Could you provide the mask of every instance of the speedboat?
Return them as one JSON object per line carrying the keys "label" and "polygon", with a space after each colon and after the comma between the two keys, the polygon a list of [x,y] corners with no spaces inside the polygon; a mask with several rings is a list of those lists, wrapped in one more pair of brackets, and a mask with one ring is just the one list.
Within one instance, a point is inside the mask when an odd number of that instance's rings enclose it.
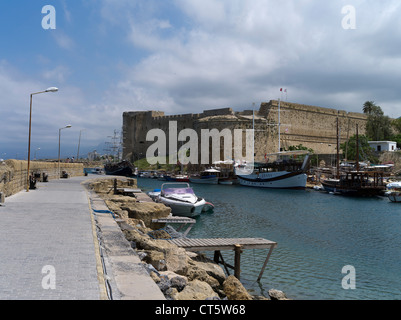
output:
{"label": "speedboat", "polygon": [[401,203],[401,183],[400,181],[398,182],[394,182],[387,184],[386,189],[387,187],[386,195],[388,196],[389,200],[393,202],[397,202]]}
{"label": "speedboat", "polygon": [[160,202],[171,208],[173,214],[179,216],[193,217],[201,214],[206,203],[205,199],[196,196],[193,190],[188,183],[164,183],[161,187],[159,198],[158,198]]}

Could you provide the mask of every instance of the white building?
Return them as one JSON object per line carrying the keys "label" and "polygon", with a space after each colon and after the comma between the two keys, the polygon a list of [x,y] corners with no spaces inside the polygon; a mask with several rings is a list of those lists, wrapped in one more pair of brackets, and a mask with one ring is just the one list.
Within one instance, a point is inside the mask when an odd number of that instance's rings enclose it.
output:
{"label": "white building", "polygon": [[368,142],[371,148],[378,152],[384,151],[388,151],[393,152],[397,150],[397,142],[389,141],[370,141]]}
{"label": "white building", "polygon": [[92,151],[94,152],[89,152],[88,155],[88,160],[91,161],[95,161],[100,159],[100,155],[98,154],[96,150]]}

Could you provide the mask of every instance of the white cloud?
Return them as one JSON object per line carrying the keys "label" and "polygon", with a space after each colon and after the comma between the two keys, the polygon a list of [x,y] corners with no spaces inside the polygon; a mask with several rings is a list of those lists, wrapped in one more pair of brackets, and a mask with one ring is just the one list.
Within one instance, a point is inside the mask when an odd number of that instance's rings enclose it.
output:
{"label": "white cloud", "polygon": [[73,39],[61,31],[59,30],[57,30],[53,32],[53,36],[58,46],[63,49],[69,50],[73,50],[75,47],[75,43]]}
{"label": "white cloud", "polygon": [[[295,1],[241,0],[201,0],[174,0],[175,5],[190,23],[181,26],[171,23],[172,32],[166,35],[157,28],[154,19],[144,23],[140,16],[130,20],[130,38],[134,46],[150,51],[148,57],[126,71],[122,83],[116,87],[132,88],[135,94],[130,101],[126,90],[127,105],[132,104],[132,108],[136,108],[137,92],[142,92],[141,107],[148,101],[148,108],[162,109],[168,112],[176,113],[182,110],[198,112],[200,108],[238,107],[277,98],[279,87],[288,87],[292,102],[311,103],[328,107],[333,106],[350,111],[360,111],[364,100],[375,100],[388,112],[394,109],[393,104],[396,99],[387,100],[388,96],[380,93],[385,84],[396,90],[396,84],[388,80],[398,78],[401,68],[400,53],[392,43],[390,30],[400,24],[397,17],[401,7],[395,0],[385,5],[370,1],[354,1],[357,15],[357,30],[344,30],[341,25],[343,17],[341,10],[347,1],[325,3],[311,0]],[[159,105],[155,106],[156,101],[161,101]],[[379,47],[375,45],[384,41]]]}

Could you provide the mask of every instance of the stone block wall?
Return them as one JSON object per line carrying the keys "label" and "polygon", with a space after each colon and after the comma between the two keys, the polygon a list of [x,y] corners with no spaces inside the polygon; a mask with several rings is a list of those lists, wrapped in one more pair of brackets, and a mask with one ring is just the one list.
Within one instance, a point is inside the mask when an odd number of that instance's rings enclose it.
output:
{"label": "stone block wall", "polygon": [[[0,192],[4,193],[6,197],[10,196],[23,190],[27,187],[27,161],[15,160],[8,160],[0,163]],[[58,162],[46,162],[30,161],[30,172],[34,174],[38,174],[43,178],[43,173],[47,174],[49,180],[58,178]],[[70,177],[77,176],[84,176],[83,164],[79,163],[60,163],[60,172],[66,171]]]}
{"label": "stone block wall", "polygon": [[[191,128],[195,130],[200,138],[202,129],[230,129],[233,133],[233,129],[252,129],[253,123],[255,124],[255,161],[263,161],[265,154],[278,152],[278,101],[272,99],[270,102],[262,103],[258,111],[246,110],[239,112],[235,112],[230,108],[203,111],[199,114],[171,115],[166,116],[163,112],[154,111],[128,112],[123,113],[123,158],[132,161],[146,157],[146,151],[153,142],[146,142],[146,134],[151,129],[160,129],[165,132],[168,144],[169,138],[169,121],[177,121],[178,132],[187,128]],[[282,149],[301,144],[306,147],[313,149],[315,153],[324,154],[336,154],[337,134],[337,118],[339,123],[340,144],[344,142],[355,133],[357,124],[361,135],[365,133],[367,115],[360,113],[353,113],[335,109],[285,102],[281,102],[280,117],[280,145]],[[171,153],[167,145],[167,154]],[[178,148],[184,143],[180,142]],[[243,154],[247,153],[243,149]],[[219,160],[227,160],[223,158]]]}

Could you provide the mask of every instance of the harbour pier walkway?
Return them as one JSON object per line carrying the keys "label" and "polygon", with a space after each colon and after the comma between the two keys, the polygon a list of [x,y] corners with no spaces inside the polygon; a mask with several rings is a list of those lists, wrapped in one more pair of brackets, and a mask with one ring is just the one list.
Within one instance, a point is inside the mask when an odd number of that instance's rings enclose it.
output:
{"label": "harbour pier walkway", "polygon": [[[90,177],[75,177],[68,179],[52,180],[47,183],[38,183],[37,190],[23,191],[6,199],[4,206],[0,206],[0,300],[104,300],[111,299],[138,300],[145,299],[163,300],[164,296],[142,267],[138,257],[123,237],[120,229],[110,214],[94,214],[89,193],[82,183]],[[103,228],[102,237],[103,243],[99,243],[99,232]]]}

